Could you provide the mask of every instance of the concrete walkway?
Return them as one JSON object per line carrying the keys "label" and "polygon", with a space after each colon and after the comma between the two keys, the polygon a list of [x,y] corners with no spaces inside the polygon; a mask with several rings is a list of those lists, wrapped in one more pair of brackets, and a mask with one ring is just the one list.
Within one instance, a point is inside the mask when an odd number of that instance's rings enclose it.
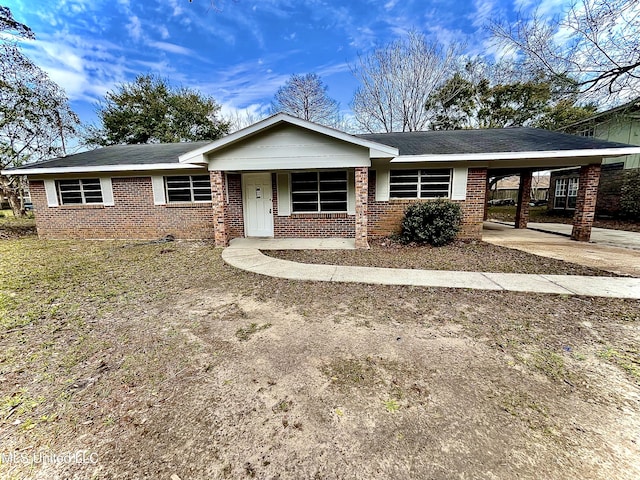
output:
{"label": "concrete walkway", "polygon": [[[401,269],[331,265],[305,264],[269,257],[263,254],[256,246],[254,239],[238,239],[231,242],[230,246],[223,251],[222,257],[226,263],[240,269],[268,276],[293,280],[322,281],[414,286],[516,291],[523,292],[595,296],[640,299],[640,279],[558,275],[537,275],[502,273]],[[303,243],[292,240],[260,239],[263,249],[276,249],[293,248]],[[332,243],[326,242],[325,246]]]}
{"label": "concrete walkway", "polygon": [[571,229],[571,225],[553,224],[529,224],[534,226],[541,225],[549,231],[556,230],[555,234],[530,229],[514,229],[512,225],[506,223],[489,221],[484,223],[483,241],[505,247],[520,250],[540,256],[544,256],[613,272],[617,274],[630,275],[640,277],[640,249],[627,246],[637,241],[640,248],[640,234],[631,232],[621,232],[605,229],[596,229],[605,233],[594,231],[596,238],[600,237],[600,242],[577,242],[562,234],[564,229]]}

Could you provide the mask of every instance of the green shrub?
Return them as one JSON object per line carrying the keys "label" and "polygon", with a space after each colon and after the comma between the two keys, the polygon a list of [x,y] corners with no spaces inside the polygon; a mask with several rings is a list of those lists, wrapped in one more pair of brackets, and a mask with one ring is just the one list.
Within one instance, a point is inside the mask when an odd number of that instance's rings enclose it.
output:
{"label": "green shrub", "polygon": [[400,238],[404,243],[426,243],[436,246],[441,246],[453,241],[459,231],[462,214],[459,204],[446,200],[440,199],[438,200],[414,203],[407,207],[402,222],[402,228]]}
{"label": "green shrub", "polygon": [[640,169],[635,169],[627,172],[621,188],[620,206],[622,215],[633,220],[640,220]]}

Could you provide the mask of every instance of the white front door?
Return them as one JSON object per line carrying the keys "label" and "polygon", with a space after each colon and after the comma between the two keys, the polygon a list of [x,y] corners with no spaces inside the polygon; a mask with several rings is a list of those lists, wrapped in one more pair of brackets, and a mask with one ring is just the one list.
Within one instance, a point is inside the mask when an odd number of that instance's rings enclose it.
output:
{"label": "white front door", "polygon": [[273,215],[272,210],[273,206],[271,172],[270,173],[244,174],[242,178],[244,203],[245,237],[273,237]]}

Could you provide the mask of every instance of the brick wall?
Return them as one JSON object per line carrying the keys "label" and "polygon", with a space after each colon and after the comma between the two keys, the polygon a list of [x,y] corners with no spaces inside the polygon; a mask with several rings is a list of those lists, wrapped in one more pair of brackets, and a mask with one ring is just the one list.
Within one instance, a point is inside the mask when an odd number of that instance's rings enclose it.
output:
{"label": "brick wall", "polygon": [[276,174],[272,174],[273,203],[274,221],[274,238],[312,238],[316,237],[323,238],[331,237],[338,238],[355,238],[355,216],[344,213],[330,214],[323,213],[303,214],[297,214],[293,213],[289,216],[278,216],[277,183]]}
{"label": "brick wall", "polygon": [[355,171],[355,244],[356,248],[369,248],[368,241],[368,173],[369,169],[366,167],[356,167]]}
{"label": "brick wall", "polygon": [[607,215],[615,214],[619,213],[620,209],[621,189],[628,170],[623,170],[624,162],[613,164],[603,164],[601,168],[600,182],[596,207],[596,213]]}
{"label": "brick wall", "polygon": [[581,167],[580,171],[579,184],[571,238],[580,241],[589,241],[597,203],[598,190],[601,168],[601,164],[594,164]]}
{"label": "brick wall", "polygon": [[227,179],[228,201],[227,216],[229,239],[238,238],[244,238],[244,233],[243,201],[241,183],[241,174],[228,174]]}
{"label": "brick wall", "polygon": [[[154,205],[151,178],[147,177],[112,178],[115,206],[63,206],[48,208],[43,181],[31,181],[30,187],[37,220],[38,234],[44,238],[92,238],[96,239],[119,238],[154,239],[170,234],[183,239],[215,239],[215,210],[211,203]],[[278,216],[276,175],[272,174],[274,225],[275,238],[298,237],[302,238],[325,237],[356,238],[356,216],[344,213],[330,214],[292,214],[288,216]],[[369,237],[383,237],[398,232],[405,209],[413,200],[375,201],[375,172],[370,170],[368,179],[359,179],[362,185],[368,182],[367,211],[366,226]],[[469,239],[480,239],[482,232],[482,217],[484,208],[486,169],[470,169],[467,186],[467,200],[459,202],[463,210],[462,228],[458,238]],[[241,184],[241,174],[228,174],[226,187],[223,178],[212,172],[212,189],[216,186],[216,192],[227,189],[228,200],[218,214],[224,217],[225,231],[219,239],[244,237],[244,226]]]}
{"label": "brick wall", "polygon": [[[468,173],[466,201],[455,201],[461,205],[462,211],[461,229],[458,235],[458,239],[474,239],[478,240],[482,238],[482,225],[484,212],[487,169],[479,168],[477,169],[469,169]],[[370,171],[368,207],[368,231],[370,237],[382,237],[400,232],[400,226],[406,207],[410,204],[420,200],[393,200],[382,202],[375,200],[375,190],[376,186],[375,171]]]}
{"label": "brick wall", "polygon": [[518,195],[515,219],[515,229],[522,229],[527,228],[527,225],[529,217],[529,208],[531,200],[532,171],[527,169],[522,169],[520,176],[520,183],[518,191]]}
{"label": "brick wall", "polygon": [[100,205],[90,206],[83,205],[71,206],[48,207],[43,181],[30,181],[31,196],[35,211],[38,234],[43,238],[71,238],[104,239],[124,238],[137,239],[156,239],[170,234],[183,239],[212,239],[214,234],[213,211],[211,203],[154,205],[151,177],[132,177],[130,178],[112,178],[114,200],[115,206],[104,207]]}

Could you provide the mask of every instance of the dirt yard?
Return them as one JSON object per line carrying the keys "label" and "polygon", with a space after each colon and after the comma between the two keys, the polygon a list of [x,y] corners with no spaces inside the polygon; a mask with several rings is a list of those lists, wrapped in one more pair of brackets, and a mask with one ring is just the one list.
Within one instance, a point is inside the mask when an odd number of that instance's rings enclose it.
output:
{"label": "dirt yard", "polygon": [[611,272],[541,256],[480,241],[466,242],[457,242],[441,247],[422,246],[413,244],[405,245],[389,239],[369,241],[370,250],[302,250],[263,251],[265,255],[297,262],[315,264],[365,266],[372,267],[424,269],[429,270],[447,270],[539,274],[584,275],[591,276],[617,276]]}
{"label": "dirt yard", "polygon": [[[222,479],[226,478],[415,479],[636,479],[640,477],[640,302],[551,295],[284,281],[237,271],[221,262],[220,251],[205,243],[127,244],[120,242],[39,241],[32,236],[0,242],[0,479],[143,479]],[[85,463],[37,461],[73,453]]]}

